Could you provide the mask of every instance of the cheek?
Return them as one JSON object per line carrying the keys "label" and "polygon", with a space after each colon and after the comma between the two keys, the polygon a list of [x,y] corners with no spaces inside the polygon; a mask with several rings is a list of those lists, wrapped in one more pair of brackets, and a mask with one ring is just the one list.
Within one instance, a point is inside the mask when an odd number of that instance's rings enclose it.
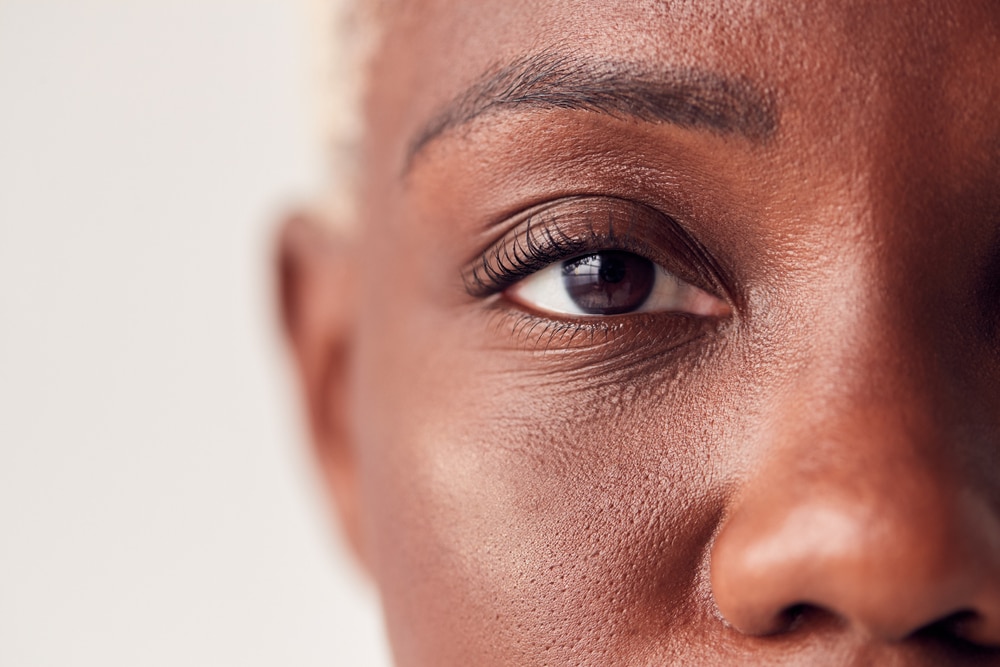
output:
{"label": "cheek", "polygon": [[679,623],[700,589],[705,546],[713,533],[722,504],[713,492],[708,435],[703,432],[704,399],[712,392],[673,371],[641,374],[641,383],[579,374],[539,373],[539,359],[523,350],[491,348],[486,316],[437,312],[415,287],[400,287],[371,301],[358,358],[357,429],[368,540],[394,646],[402,664],[536,664],[544,661],[607,665],[609,658],[639,652],[645,635],[662,636],[669,623]]}

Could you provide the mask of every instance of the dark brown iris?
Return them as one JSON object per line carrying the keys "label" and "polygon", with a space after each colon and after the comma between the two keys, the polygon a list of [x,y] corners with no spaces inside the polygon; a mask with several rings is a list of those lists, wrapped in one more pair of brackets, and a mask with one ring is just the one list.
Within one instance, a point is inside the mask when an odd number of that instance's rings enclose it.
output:
{"label": "dark brown iris", "polygon": [[624,251],[604,251],[568,260],[563,263],[563,282],[573,302],[584,312],[590,314],[610,315],[634,311],[642,305],[650,295],[655,279],[655,264],[644,258]]}

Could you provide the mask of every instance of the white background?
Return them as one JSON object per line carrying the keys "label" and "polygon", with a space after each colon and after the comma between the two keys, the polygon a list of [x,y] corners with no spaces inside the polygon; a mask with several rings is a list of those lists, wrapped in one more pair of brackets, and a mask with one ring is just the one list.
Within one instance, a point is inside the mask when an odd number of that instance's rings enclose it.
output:
{"label": "white background", "polygon": [[342,554],[309,464],[291,382],[270,304],[268,246],[278,213],[312,191],[322,175],[322,156],[311,122],[306,15],[290,0],[0,0],[0,666],[361,666],[387,663],[373,595]]}

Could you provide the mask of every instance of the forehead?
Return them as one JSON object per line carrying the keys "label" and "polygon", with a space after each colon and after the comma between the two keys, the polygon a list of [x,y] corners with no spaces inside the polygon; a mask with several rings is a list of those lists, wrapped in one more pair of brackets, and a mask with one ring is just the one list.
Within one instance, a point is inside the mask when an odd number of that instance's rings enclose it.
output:
{"label": "forehead", "polygon": [[551,51],[622,62],[707,71],[747,80],[776,95],[784,134],[834,137],[846,149],[857,149],[843,138],[920,125],[923,133],[943,139],[940,149],[963,155],[987,142],[995,146],[1000,123],[995,110],[1000,94],[1000,5],[990,1],[959,0],[947,3],[913,0],[872,3],[856,0],[834,0],[805,3],[776,1],[713,2],[701,1],[659,2],[644,0],[598,3],[575,0],[480,0],[474,3],[439,0],[403,0],[386,11],[384,40],[375,65],[368,117],[378,130],[367,153],[397,166],[405,160],[406,147],[442,108],[485,73],[530,54]]}

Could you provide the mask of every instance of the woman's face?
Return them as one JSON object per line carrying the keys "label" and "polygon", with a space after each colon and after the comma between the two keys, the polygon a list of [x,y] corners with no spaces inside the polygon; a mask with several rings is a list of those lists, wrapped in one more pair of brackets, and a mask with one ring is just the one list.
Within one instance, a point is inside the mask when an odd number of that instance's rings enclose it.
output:
{"label": "woman's face", "polygon": [[289,277],[292,328],[304,365],[320,450],[346,520],[381,593],[399,665],[919,665],[1000,664],[1000,423],[1000,6],[992,0],[734,1],[424,0],[405,2],[390,12],[372,74],[359,237],[325,274],[289,242]]}

